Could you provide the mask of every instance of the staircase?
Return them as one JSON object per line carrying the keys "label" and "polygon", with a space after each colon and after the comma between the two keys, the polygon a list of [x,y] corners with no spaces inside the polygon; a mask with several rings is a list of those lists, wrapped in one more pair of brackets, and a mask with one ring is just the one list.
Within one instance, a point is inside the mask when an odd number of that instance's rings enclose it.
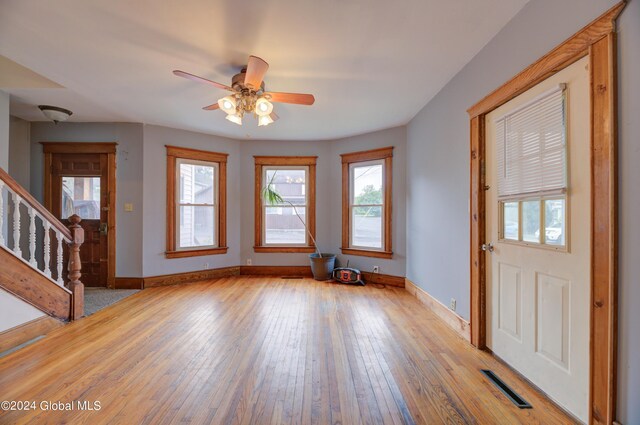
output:
{"label": "staircase", "polygon": [[[69,217],[71,224],[68,228],[57,219],[30,194],[0,167],[0,287],[50,316],[63,321],[70,321],[83,317],[84,287],[80,280],[81,273],[80,247],[84,240],[84,231],[78,223],[82,220],[76,215]],[[65,259],[68,259],[66,271],[63,265]]]}

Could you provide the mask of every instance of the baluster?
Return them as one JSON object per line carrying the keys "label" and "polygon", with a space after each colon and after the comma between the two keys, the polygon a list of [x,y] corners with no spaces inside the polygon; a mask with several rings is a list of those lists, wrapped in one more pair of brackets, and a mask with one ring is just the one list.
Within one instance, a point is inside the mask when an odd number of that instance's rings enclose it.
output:
{"label": "baluster", "polygon": [[4,181],[0,180],[0,245],[2,246],[6,246],[5,244],[4,233],[4,201],[3,190],[5,185]]}
{"label": "baluster", "polygon": [[13,218],[13,239],[14,245],[13,250],[16,256],[22,257],[22,252],[20,246],[20,206],[21,200],[20,196],[13,192],[14,211]]}
{"label": "baluster", "polygon": [[35,212],[34,208],[30,207],[29,206],[28,211],[30,217],[29,234],[29,262],[32,267],[39,268],[35,257],[36,243],[36,235],[35,216]]}
{"label": "baluster", "polygon": [[69,281],[68,286],[72,293],[72,304],[70,320],[75,320],[83,317],[84,293],[84,286],[80,280],[81,274],[81,268],[80,247],[84,241],[84,229],[79,225],[81,218],[75,214],[68,218],[71,223],[69,227],[72,236],[72,240],[70,244],[68,270]]}
{"label": "baluster", "polygon": [[63,237],[60,232],[56,232],[57,240],[58,243],[57,248],[57,283],[61,286],[65,285],[64,284],[62,276],[63,264],[63,246],[62,248]]}
{"label": "baluster", "polygon": [[47,277],[51,278],[50,262],[50,224],[48,221],[44,221],[44,273]]}

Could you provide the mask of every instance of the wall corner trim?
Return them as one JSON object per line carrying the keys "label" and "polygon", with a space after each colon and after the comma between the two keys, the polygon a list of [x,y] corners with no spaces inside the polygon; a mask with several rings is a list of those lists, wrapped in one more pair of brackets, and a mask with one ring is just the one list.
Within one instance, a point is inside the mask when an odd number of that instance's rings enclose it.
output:
{"label": "wall corner trim", "polygon": [[470,331],[470,324],[456,313],[448,308],[435,298],[410,280],[405,277],[405,289],[415,297],[445,323],[464,339],[469,343],[471,338]]}

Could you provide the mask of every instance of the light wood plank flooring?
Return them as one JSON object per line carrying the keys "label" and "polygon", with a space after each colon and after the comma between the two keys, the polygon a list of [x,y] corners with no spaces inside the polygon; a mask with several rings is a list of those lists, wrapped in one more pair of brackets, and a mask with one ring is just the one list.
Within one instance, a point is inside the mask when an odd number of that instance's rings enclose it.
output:
{"label": "light wood plank flooring", "polygon": [[[403,289],[348,286],[314,281],[242,276],[195,284],[147,289],[93,315],[54,331],[45,338],[0,360],[0,400],[30,400],[50,402],[100,401],[100,411],[46,411],[0,412],[0,424],[19,423],[161,424],[176,423],[211,424],[235,423],[252,424],[281,424],[452,423],[505,424],[531,423],[550,424],[571,423],[570,419],[492,357],[471,347]],[[481,375],[481,367],[493,370],[534,406],[531,410],[519,410]]]}

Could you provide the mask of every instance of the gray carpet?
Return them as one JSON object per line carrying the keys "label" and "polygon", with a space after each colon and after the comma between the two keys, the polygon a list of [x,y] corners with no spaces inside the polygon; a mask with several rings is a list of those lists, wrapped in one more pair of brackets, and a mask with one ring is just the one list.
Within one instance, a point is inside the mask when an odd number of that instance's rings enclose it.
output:
{"label": "gray carpet", "polygon": [[95,288],[85,287],[84,312],[86,317],[100,310],[120,301],[125,298],[138,292],[140,290],[130,289],[117,289]]}

